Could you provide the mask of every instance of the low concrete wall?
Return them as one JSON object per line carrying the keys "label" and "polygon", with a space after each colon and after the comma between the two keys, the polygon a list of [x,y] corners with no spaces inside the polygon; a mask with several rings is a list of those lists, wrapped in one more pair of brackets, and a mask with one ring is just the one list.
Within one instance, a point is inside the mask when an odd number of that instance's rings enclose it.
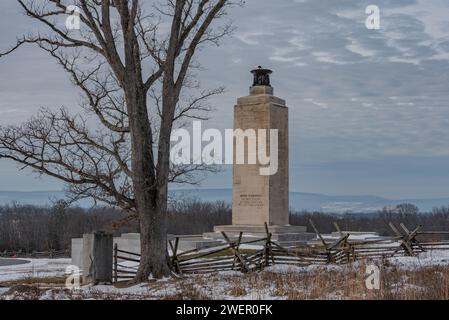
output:
{"label": "low concrete wall", "polygon": [[80,269],[84,268],[83,267],[83,239],[81,238],[73,238],[71,242],[71,264],[76,266]]}

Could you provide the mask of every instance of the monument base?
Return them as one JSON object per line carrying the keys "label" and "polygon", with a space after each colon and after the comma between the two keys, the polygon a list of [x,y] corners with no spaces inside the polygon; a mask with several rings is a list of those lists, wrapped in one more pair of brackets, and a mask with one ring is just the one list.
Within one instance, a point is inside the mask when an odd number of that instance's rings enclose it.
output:
{"label": "monument base", "polygon": [[[313,233],[308,233],[306,226],[278,225],[272,225],[267,227],[272,235],[272,240],[282,246],[301,246],[306,244],[310,240],[317,236]],[[241,232],[243,233],[242,238],[243,242],[266,237],[265,225],[223,225],[221,226],[214,226],[214,232],[203,233],[203,237],[207,239],[219,240],[223,239],[221,232],[225,232],[228,237],[232,240],[237,240]]]}
{"label": "monument base", "polygon": [[[214,226],[214,231],[216,232],[237,233],[241,232],[246,233],[262,233],[266,234],[265,225],[246,225],[240,224],[238,225],[228,225]],[[280,225],[268,225],[269,232],[273,234],[284,233],[305,233],[308,229],[304,226]]]}

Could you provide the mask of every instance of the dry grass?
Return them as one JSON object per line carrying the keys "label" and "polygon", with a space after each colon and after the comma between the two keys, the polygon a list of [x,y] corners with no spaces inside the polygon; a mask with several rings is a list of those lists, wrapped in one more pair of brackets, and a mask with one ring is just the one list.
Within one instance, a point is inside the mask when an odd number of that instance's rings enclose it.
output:
{"label": "dry grass", "polygon": [[243,286],[241,281],[238,280],[240,279],[234,279],[228,294],[232,296],[237,297],[245,296],[248,294],[246,288]]}
{"label": "dry grass", "polygon": [[[223,275],[208,276],[208,281],[204,290],[209,290],[215,287],[223,287],[220,297],[230,298],[235,297],[254,299],[270,297],[293,300],[331,299],[368,300],[430,300],[449,300],[449,266],[441,266],[423,267],[411,270],[398,269],[395,267],[381,266],[380,290],[368,290],[365,283],[365,274],[366,266],[363,262],[355,265],[339,266],[335,268],[317,267],[312,269],[302,270],[293,267],[285,272],[273,272],[267,271],[242,275],[233,275],[223,279]],[[203,278],[199,277],[183,280],[198,282]]]}
{"label": "dry grass", "polygon": [[195,283],[188,283],[177,288],[179,289],[175,294],[171,294],[161,297],[162,300],[208,300],[212,297],[207,296],[201,289],[199,285]]}
{"label": "dry grass", "polygon": [[449,266],[442,266],[424,267],[414,270],[402,270],[387,267],[381,268],[380,290],[367,290],[365,283],[365,266],[362,264],[356,267],[345,266],[340,269],[323,271],[319,269],[303,273],[299,272],[276,273],[267,272],[256,275],[261,283],[271,284],[273,288],[273,295],[295,300],[320,299],[352,299],[385,300],[449,300]]}
{"label": "dry grass", "polygon": [[49,285],[55,285],[55,286],[64,284],[66,280],[64,277],[53,277],[35,278],[30,276],[23,279],[17,280],[0,282],[0,287],[11,287],[15,285],[32,285],[36,284]]}
{"label": "dry grass", "polygon": [[[327,299],[404,300],[449,299],[449,266],[436,266],[422,267],[408,270],[386,265],[381,266],[381,286],[379,290],[367,290],[365,283],[365,274],[366,266],[363,261],[357,264],[340,266],[318,266],[302,269],[296,268],[249,273],[250,274],[228,273],[189,276],[181,279],[173,279],[162,281],[150,282],[138,293],[121,291],[113,292],[103,292],[94,288],[76,293],[62,288],[58,289],[44,290],[44,283],[56,285],[61,282],[60,278],[50,278],[38,281],[26,279],[22,282],[17,281],[10,283],[11,287],[8,298],[21,299],[38,299],[44,296],[48,299],[126,299],[141,299],[196,300],[219,299],[267,299],[271,298],[295,300]],[[117,290],[126,290],[124,284],[117,286]]]}

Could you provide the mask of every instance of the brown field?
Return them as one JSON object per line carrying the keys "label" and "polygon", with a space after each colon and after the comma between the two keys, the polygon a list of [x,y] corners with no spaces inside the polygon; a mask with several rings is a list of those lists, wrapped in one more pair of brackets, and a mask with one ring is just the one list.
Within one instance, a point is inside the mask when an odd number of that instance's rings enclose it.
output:
{"label": "brown field", "polygon": [[365,283],[365,261],[357,264],[341,266],[317,266],[305,268],[270,268],[264,271],[247,274],[242,274],[234,272],[202,275],[192,275],[175,279],[167,279],[160,281],[151,281],[138,287],[128,287],[126,283],[119,283],[114,287],[101,286],[72,291],[63,287],[64,280],[60,278],[38,279],[28,279],[6,283],[0,283],[0,287],[9,287],[9,291],[3,294],[0,299],[159,299],[205,300],[210,299],[273,299],[306,300],[326,299],[349,300],[359,299],[370,300],[427,300],[431,299],[444,300],[449,300],[449,265],[416,267],[403,269],[393,265],[381,265],[380,290],[367,290]]}

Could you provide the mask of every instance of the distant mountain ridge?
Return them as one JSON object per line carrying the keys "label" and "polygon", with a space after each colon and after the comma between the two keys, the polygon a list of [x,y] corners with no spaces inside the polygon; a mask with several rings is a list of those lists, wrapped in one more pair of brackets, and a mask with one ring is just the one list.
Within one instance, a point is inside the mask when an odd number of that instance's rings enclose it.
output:
{"label": "distant mountain ridge", "polygon": [[[332,213],[343,213],[347,212],[360,213],[374,212],[381,209],[386,206],[393,206],[402,203],[411,203],[419,207],[420,211],[430,211],[433,207],[449,206],[449,197],[445,198],[425,199],[405,199],[395,200],[374,196],[334,196],[310,193],[290,192],[290,208],[294,210],[322,211]],[[0,205],[12,205],[13,203],[26,204],[41,206],[47,206],[59,199],[64,199],[64,192],[60,191],[35,191],[31,192],[11,191],[0,191]],[[170,191],[170,195],[175,199],[190,198],[195,198],[204,201],[224,201],[230,203],[232,202],[232,189],[177,189]],[[92,201],[84,200],[77,204],[84,207],[92,206]]]}
{"label": "distant mountain ridge", "polygon": [[[419,207],[420,211],[431,211],[434,207],[449,206],[449,197],[445,198],[425,199],[403,199],[395,200],[382,197],[368,195],[364,196],[354,196],[350,195],[344,196],[334,196],[312,193],[290,192],[290,209],[297,210],[319,211],[333,213],[343,213],[348,212],[361,213],[374,212],[380,210],[386,206],[394,206],[403,203],[411,203]],[[231,203],[232,201],[232,189],[199,189],[197,190],[176,190],[172,191],[172,195],[196,198],[206,201],[222,200]]]}

